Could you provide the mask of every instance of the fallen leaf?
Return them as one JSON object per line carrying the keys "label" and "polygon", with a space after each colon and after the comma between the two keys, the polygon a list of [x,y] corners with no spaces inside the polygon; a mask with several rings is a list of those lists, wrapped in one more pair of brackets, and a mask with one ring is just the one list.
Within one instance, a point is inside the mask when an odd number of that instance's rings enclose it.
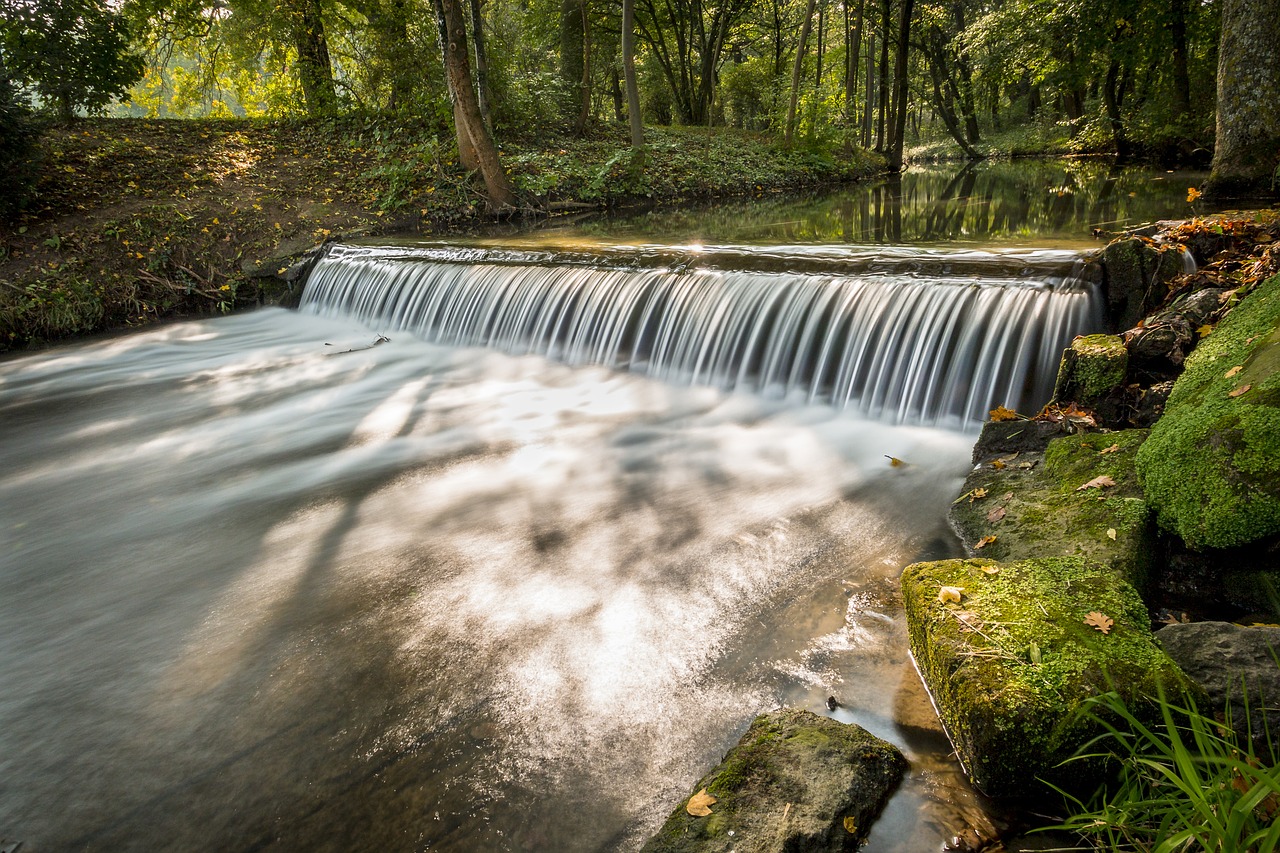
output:
{"label": "fallen leaf", "polygon": [[686,811],[693,816],[709,816],[712,812],[709,806],[718,802],[715,796],[708,794],[705,787],[691,797],[686,806]]}
{"label": "fallen leaf", "polygon": [[991,462],[992,469],[1000,470],[1004,468],[1006,464],[1002,459],[996,459]]}
{"label": "fallen leaf", "polygon": [[1115,541],[1117,538],[1117,532],[1115,528],[1108,528],[1106,534],[1109,539]]}
{"label": "fallen leaf", "polygon": [[853,816],[846,816],[843,821],[843,825],[846,831],[851,834],[857,834],[857,825]]}
{"label": "fallen leaf", "polygon": [[1000,567],[997,565],[985,565],[980,567],[981,571],[988,575],[992,575],[996,574],[1000,572]]}
{"label": "fallen leaf", "polygon": [[1013,492],[1009,492],[1002,496],[1001,500],[1007,502],[1013,498]]}
{"label": "fallen leaf", "polygon": [[1006,510],[1004,506],[998,506],[987,514],[987,522],[997,522],[1003,519],[1006,514]]}
{"label": "fallen leaf", "polygon": [[1099,455],[1107,454],[1117,452],[1120,448],[1118,444],[1114,444],[1110,446],[1099,451]]}
{"label": "fallen leaf", "polygon": [[1083,621],[1085,625],[1092,627],[1104,634],[1108,634],[1114,624],[1113,620],[1100,612],[1094,611],[1089,613]]}
{"label": "fallen leaf", "polygon": [[979,615],[974,611],[953,611],[952,613],[960,624],[962,632],[971,633],[979,631],[983,628],[985,624]]}
{"label": "fallen leaf", "polygon": [[987,496],[988,491],[984,488],[978,488],[971,491],[969,495],[970,502],[972,502],[983,499]]}
{"label": "fallen leaf", "polygon": [[1203,338],[1205,337],[1213,331],[1213,325],[1206,324],[1198,327],[1197,331],[1198,337]]}
{"label": "fallen leaf", "polygon": [[989,416],[991,421],[995,422],[1008,421],[1018,419],[1018,413],[1003,406],[999,406],[991,411],[990,409]]}
{"label": "fallen leaf", "polygon": [[889,464],[893,467],[899,467],[905,464],[902,460],[892,456],[885,455],[888,460],[889,458]]}
{"label": "fallen leaf", "polygon": [[1095,488],[1103,489],[1101,488],[1113,487],[1116,485],[1115,481],[1110,477],[1106,475],[1100,475],[1080,486],[1075,490],[1080,491]]}
{"label": "fallen leaf", "polygon": [[938,596],[939,603],[959,603],[961,600],[963,588],[950,586],[941,586]]}
{"label": "fallen leaf", "polygon": [[1224,378],[1230,378],[1238,374],[1242,370],[1242,366],[1238,365],[1229,370],[1224,374]]}
{"label": "fallen leaf", "polygon": [[975,550],[980,550],[993,543],[998,539],[995,535],[989,535],[983,537],[977,542],[973,546]]}
{"label": "fallen leaf", "polygon": [[1251,384],[1247,384],[1227,393],[1229,398],[1234,398],[1238,397],[1251,390]]}

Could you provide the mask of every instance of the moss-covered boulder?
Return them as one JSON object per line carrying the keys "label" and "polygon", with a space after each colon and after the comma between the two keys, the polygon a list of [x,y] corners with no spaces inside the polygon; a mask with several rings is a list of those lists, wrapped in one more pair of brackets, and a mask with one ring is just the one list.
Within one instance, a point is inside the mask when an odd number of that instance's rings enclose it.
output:
{"label": "moss-covered boulder", "polygon": [[1229,548],[1280,534],[1280,277],[1276,275],[1244,298],[1186,360],[1185,371],[1176,381],[1162,418],[1153,428],[1150,440],[1139,451],[1137,463],[1144,490],[1162,528],[1175,533],[1193,548]]}
{"label": "moss-covered boulder", "polygon": [[1123,339],[1116,335],[1096,334],[1076,337],[1064,352],[1060,365],[1053,396],[1054,401],[1059,403],[1074,402],[1091,407],[1124,382],[1128,364],[1129,354]]}
{"label": "moss-covered boulder", "polygon": [[1145,430],[1126,430],[1118,432],[1069,435],[1050,440],[1044,452],[1016,452],[979,462],[966,479],[961,497],[951,506],[949,521],[970,555],[997,560],[1012,560],[1048,556],[1081,556],[1105,566],[1140,589],[1145,585],[1153,554],[1153,526],[1135,469],[1135,454],[1149,433]]}
{"label": "moss-covered boulder", "polygon": [[902,584],[911,650],[964,767],[975,785],[990,795],[1028,794],[1038,777],[1073,789],[1068,773],[1079,775],[1078,765],[1064,770],[1057,766],[1097,733],[1097,724],[1081,711],[1085,698],[1115,688],[1136,708],[1162,684],[1170,691],[1192,690],[1191,683],[1153,641],[1146,609],[1136,590],[1108,570],[1076,556],[1002,563],[989,560],[957,559],[915,564],[904,570]]}
{"label": "moss-covered boulder", "polygon": [[[860,728],[798,709],[784,709],[759,716],[718,766],[695,784],[691,798],[680,804],[642,850],[646,853],[665,851],[732,851],[759,853],[770,851],[856,851],[908,766],[897,748]],[[715,799],[704,807],[710,813],[696,814],[709,797]]]}

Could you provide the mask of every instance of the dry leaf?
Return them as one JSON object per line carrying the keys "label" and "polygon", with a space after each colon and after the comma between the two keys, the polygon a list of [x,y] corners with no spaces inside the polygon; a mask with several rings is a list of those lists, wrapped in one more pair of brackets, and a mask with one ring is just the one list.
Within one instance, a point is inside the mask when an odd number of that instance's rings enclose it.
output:
{"label": "dry leaf", "polygon": [[999,565],[985,565],[980,567],[981,571],[989,575],[993,575],[999,573],[1000,569]]}
{"label": "dry leaf", "polygon": [[1117,452],[1120,448],[1118,444],[1114,444],[1110,446],[1099,451],[1099,455],[1107,454]]}
{"label": "dry leaf", "polygon": [[851,834],[857,834],[857,826],[854,817],[850,816],[846,816],[843,820],[843,825],[847,832]]}
{"label": "dry leaf", "polygon": [[1237,365],[1229,370],[1224,374],[1224,378],[1230,378],[1238,374],[1242,369],[1242,365]]}
{"label": "dry leaf", "polygon": [[938,596],[939,603],[959,603],[961,600],[963,588],[950,586],[941,586]]}
{"label": "dry leaf", "polygon": [[969,495],[971,503],[972,502],[983,499],[987,496],[988,492],[985,488],[978,488],[971,491]]}
{"label": "dry leaf", "polygon": [[987,514],[987,522],[997,522],[1003,519],[1006,514],[1006,509],[1002,506],[998,506]]}
{"label": "dry leaf", "polygon": [[989,535],[981,538],[979,541],[974,544],[974,550],[980,550],[993,543],[998,539],[995,535]]}
{"label": "dry leaf", "polygon": [[1247,384],[1227,393],[1228,397],[1235,398],[1240,396],[1247,392],[1251,389],[1251,384]]}
{"label": "dry leaf", "polygon": [[1012,499],[1014,495],[1013,492],[1009,492],[1000,498],[1003,501],[1008,501]]}
{"label": "dry leaf", "polygon": [[899,467],[905,464],[902,460],[892,456],[886,455],[886,458],[889,459],[889,464],[893,467]]}
{"label": "dry leaf", "polygon": [[691,797],[686,806],[686,810],[690,815],[702,817],[709,816],[712,812],[709,806],[718,802],[716,797],[707,793],[707,789],[705,787]]}
{"label": "dry leaf", "polygon": [[1083,621],[1085,625],[1092,627],[1104,634],[1108,634],[1114,624],[1113,620],[1100,612],[1094,611],[1089,613]]}
{"label": "dry leaf", "polygon": [[1003,406],[999,406],[989,412],[990,420],[995,422],[1015,420],[1019,417],[1016,412]]}
{"label": "dry leaf", "polygon": [[991,462],[992,469],[1000,470],[1004,468],[1006,463],[1001,459],[996,459]]}
{"label": "dry leaf", "polygon": [[1197,332],[1199,338],[1204,338],[1212,332],[1214,327],[1208,324],[1198,327]]}
{"label": "dry leaf", "polygon": [[1115,528],[1108,528],[1106,534],[1109,539],[1114,541],[1117,537],[1117,532]]}
{"label": "dry leaf", "polygon": [[953,611],[952,613],[960,624],[961,632],[970,633],[981,630],[985,624],[979,615],[974,611]]}
{"label": "dry leaf", "polygon": [[1075,490],[1080,491],[1095,488],[1100,489],[1110,487],[1114,487],[1116,484],[1112,478],[1106,475],[1101,475],[1080,486]]}
{"label": "dry leaf", "polygon": [[1029,657],[1032,664],[1039,665],[1042,663],[1042,653],[1041,649],[1036,642],[1032,641],[1029,646]]}

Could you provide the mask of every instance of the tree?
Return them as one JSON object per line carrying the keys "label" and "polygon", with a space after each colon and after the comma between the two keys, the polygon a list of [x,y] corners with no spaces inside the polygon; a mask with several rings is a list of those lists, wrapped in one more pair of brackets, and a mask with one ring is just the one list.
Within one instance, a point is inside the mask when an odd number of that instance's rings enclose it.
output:
{"label": "tree", "polygon": [[1223,0],[1217,88],[1216,141],[1210,177],[1205,188],[1206,196],[1237,197],[1276,191],[1276,174],[1280,167],[1280,19],[1273,0]]}
{"label": "tree", "polygon": [[445,74],[454,108],[455,128],[461,162],[466,163],[469,153],[484,180],[490,206],[498,211],[513,208],[517,202],[514,191],[502,167],[493,138],[482,117],[470,70],[465,18],[461,4],[467,0],[435,0],[442,51],[444,56]]}
{"label": "tree", "polygon": [[0,50],[15,80],[34,89],[42,102],[55,110],[62,119],[71,120],[78,108],[93,113],[102,111],[110,102],[124,97],[127,89],[142,78],[145,68],[143,60],[129,50],[130,33],[123,16],[101,0],[0,0]]}
{"label": "tree", "polygon": [[622,25],[622,48],[627,107],[632,148],[638,151],[644,147],[644,137],[635,64],[634,0],[623,0]]}

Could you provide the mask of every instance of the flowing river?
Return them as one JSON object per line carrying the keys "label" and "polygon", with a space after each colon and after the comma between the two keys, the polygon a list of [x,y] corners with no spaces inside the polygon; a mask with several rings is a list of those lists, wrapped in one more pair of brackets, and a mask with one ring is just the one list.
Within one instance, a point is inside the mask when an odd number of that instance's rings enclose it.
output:
{"label": "flowing river", "polygon": [[769,246],[610,239],[590,230],[533,241],[339,246],[314,273],[300,311],[269,309],[82,343],[0,362],[0,842],[42,850],[635,850],[760,712],[789,703],[858,723],[904,748],[914,767],[869,841],[875,851],[929,850],[983,815],[952,759],[909,661],[895,579],[907,563],[959,553],[943,519],[967,468],[974,427],[991,405],[1039,406],[1063,342],[1099,323],[1096,286],[1079,277],[1071,250]]}

